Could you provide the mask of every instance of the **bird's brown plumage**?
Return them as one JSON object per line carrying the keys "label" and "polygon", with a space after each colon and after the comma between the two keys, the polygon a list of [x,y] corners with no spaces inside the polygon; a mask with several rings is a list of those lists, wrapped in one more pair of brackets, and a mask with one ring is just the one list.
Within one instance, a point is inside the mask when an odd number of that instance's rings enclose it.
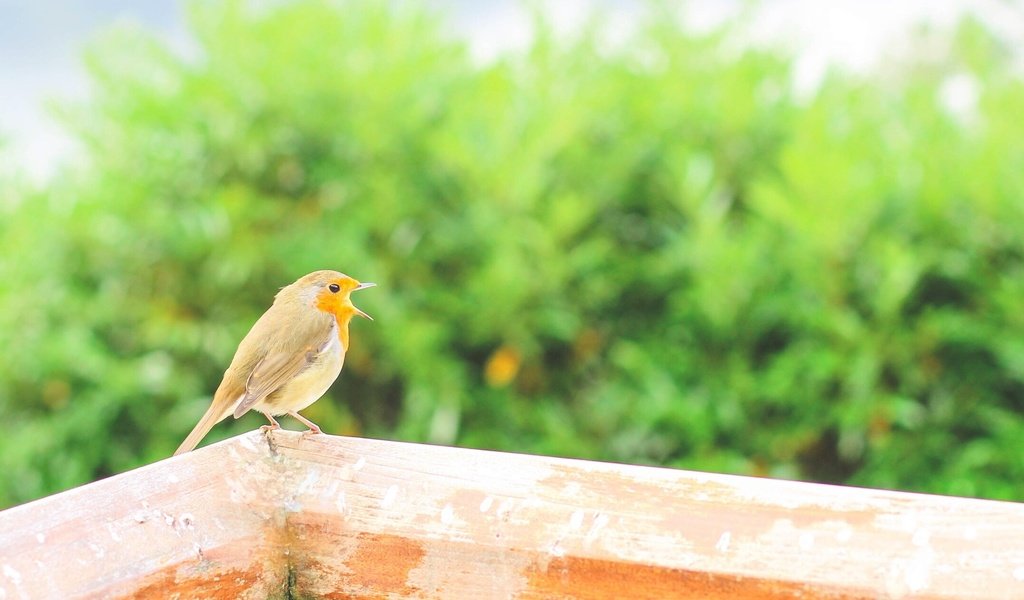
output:
{"label": "bird's brown plumage", "polygon": [[254,408],[267,415],[273,423],[272,415],[293,414],[315,401],[335,379],[340,371],[349,342],[349,322],[354,315],[369,316],[352,305],[349,293],[374,284],[363,284],[337,271],[315,271],[279,291],[272,306],[259,318],[241,342],[215,394],[210,407],[174,455],[192,450],[217,422],[232,414],[237,418]]}

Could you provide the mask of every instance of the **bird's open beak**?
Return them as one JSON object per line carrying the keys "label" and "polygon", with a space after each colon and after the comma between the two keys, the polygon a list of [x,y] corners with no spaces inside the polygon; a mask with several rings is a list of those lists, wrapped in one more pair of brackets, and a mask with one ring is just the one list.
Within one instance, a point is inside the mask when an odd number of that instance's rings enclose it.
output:
{"label": "bird's open beak", "polygon": [[[373,287],[377,284],[369,282],[365,282],[361,283],[355,288],[351,291],[355,291]],[[373,318],[364,312],[357,308],[358,307],[353,306],[355,313],[369,320],[373,321]]]}

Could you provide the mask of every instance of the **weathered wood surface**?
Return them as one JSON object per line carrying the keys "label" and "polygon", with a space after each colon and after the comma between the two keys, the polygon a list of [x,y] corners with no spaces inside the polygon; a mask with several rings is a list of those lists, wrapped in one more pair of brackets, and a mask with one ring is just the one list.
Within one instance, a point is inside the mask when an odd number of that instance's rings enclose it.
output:
{"label": "weathered wood surface", "polygon": [[0,600],[11,598],[573,598],[1024,598],[1024,504],[930,496],[381,441],[277,432],[269,439],[257,431],[188,454],[0,513]]}
{"label": "weathered wood surface", "polygon": [[274,534],[282,528],[281,513],[274,505],[276,487],[266,485],[272,468],[264,439],[252,433],[190,455],[183,460],[167,460],[0,512],[0,600],[89,597],[172,597],[168,590],[181,592],[181,598],[267,598],[286,588],[286,572],[279,569],[281,546]]}

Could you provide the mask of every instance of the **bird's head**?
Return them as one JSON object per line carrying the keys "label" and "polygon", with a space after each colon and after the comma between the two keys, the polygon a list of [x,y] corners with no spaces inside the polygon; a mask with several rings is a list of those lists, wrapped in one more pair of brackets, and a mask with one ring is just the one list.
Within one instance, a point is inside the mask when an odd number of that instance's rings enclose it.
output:
{"label": "bird's head", "polygon": [[308,299],[313,307],[333,315],[340,320],[356,315],[372,320],[370,316],[352,304],[350,294],[355,291],[375,286],[375,283],[362,283],[347,275],[336,271],[324,270],[310,273],[288,287],[296,286],[300,297]]}

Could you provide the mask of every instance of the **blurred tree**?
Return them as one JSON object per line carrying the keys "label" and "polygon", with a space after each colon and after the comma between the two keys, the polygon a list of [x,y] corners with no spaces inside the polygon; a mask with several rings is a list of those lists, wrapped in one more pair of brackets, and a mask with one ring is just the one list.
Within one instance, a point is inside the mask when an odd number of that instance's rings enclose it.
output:
{"label": "blurred tree", "polygon": [[[336,268],[381,286],[359,300],[376,322],[355,324],[346,370],[327,397],[307,411],[327,431],[561,455],[1000,498],[1024,499],[1024,353],[1022,208],[1024,84],[1006,47],[972,20],[928,42],[935,51],[862,76],[833,71],[809,99],[792,96],[791,56],[741,44],[741,22],[699,35],[659,8],[625,43],[610,44],[599,19],[574,37],[557,37],[541,18],[531,47],[482,65],[445,33],[444,21],[415,7],[364,1],[261,4],[226,0],[192,5],[196,56],[184,59],[141,32],[114,31],[87,55],[95,89],[90,103],[64,111],[86,158],[38,190],[15,184],[16,201],[0,205],[0,403],[10,432],[0,440],[0,504],[19,502],[168,456],[202,412],[237,343],[280,286],[315,268]],[[256,427],[257,418],[216,427],[212,439]],[[951,109],[950,85],[976,93]]]}

